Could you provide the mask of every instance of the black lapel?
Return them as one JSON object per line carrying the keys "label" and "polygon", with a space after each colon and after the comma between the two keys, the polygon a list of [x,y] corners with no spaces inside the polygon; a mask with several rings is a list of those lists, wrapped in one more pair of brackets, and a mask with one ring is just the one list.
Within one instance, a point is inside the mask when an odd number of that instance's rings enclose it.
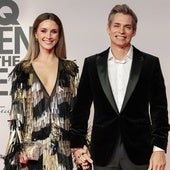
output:
{"label": "black lapel", "polygon": [[143,63],[143,57],[141,52],[134,47],[132,48],[134,48],[133,53],[133,58],[132,65],[130,73],[129,81],[127,87],[125,96],[123,104],[121,109],[121,113],[123,111],[131,95],[134,90],[140,76],[141,71]]}
{"label": "black lapel", "polygon": [[105,94],[109,101],[111,105],[117,114],[119,112],[111,89],[109,80],[108,76],[107,61],[108,57],[109,49],[108,49],[102,53],[98,54],[96,64],[97,62],[97,68],[98,74],[100,81],[102,87]]}

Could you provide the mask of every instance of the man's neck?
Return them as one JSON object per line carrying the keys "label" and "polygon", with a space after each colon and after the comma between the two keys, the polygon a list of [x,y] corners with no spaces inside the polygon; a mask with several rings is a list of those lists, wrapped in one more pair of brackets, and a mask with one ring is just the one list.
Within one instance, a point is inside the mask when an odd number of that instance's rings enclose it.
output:
{"label": "man's neck", "polygon": [[115,58],[115,59],[120,60],[124,60],[130,48],[130,44],[128,47],[111,47],[111,51],[113,55]]}

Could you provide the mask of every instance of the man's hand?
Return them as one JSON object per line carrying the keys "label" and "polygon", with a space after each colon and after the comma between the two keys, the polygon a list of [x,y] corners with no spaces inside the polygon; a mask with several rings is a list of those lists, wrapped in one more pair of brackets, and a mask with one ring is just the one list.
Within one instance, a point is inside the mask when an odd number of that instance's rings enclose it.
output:
{"label": "man's hand", "polygon": [[82,165],[81,166],[83,170],[88,170],[90,168],[90,164],[94,163],[93,162],[90,156],[90,154],[88,148],[85,146],[82,148],[77,149],[74,153],[75,160],[78,165]]}
{"label": "man's hand", "polygon": [[165,170],[166,160],[165,152],[163,151],[154,151],[151,156],[148,170]]}

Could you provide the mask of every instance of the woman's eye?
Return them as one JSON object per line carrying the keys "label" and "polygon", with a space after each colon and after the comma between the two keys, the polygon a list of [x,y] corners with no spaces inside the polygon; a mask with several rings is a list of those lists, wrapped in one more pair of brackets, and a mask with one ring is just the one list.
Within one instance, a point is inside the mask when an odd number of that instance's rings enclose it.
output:
{"label": "woman's eye", "polygon": [[52,33],[58,33],[58,31],[57,30],[53,30]]}
{"label": "woman's eye", "polygon": [[45,30],[41,30],[42,34],[43,33],[47,32]]}

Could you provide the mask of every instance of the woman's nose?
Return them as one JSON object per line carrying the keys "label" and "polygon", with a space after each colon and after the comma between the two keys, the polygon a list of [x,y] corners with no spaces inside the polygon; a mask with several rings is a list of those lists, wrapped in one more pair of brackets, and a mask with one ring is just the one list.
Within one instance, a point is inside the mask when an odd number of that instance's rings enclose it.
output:
{"label": "woman's nose", "polygon": [[51,33],[49,32],[47,32],[46,35],[47,38],[51,38]]}

